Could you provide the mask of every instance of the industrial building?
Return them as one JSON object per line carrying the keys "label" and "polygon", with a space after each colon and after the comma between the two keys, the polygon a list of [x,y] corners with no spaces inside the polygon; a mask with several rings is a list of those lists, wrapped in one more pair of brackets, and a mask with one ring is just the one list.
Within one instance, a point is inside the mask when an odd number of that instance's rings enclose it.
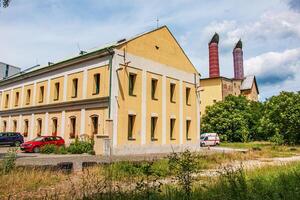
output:
{"label": "industrial building", "polygon": [[209,78],[201,78],[200,82],[201,88],[201,95],[200,97],[201,103],[200,107],[201,117],[205,112],[206,107],[215,103],[219,101],[223,101],[227,95],[232,95],[237,96],[242,95],[246,96],[247,99],[255,101],[258,101],[258,96],[259,92],[257,83],[254,75],[244,76],[243,57],[242,42],[243,41],[239,40],[234,47],[233,52],[233,58],[234,78],[228,78],[220,76],[219,55],[219,51],[218,47],[219,43],[219,36],[216,32],[208,44],[209,50]]}
{"label": "industrial building", "polygon": [[17,74],[22,70],[18,67],[16,67],[6,63],[0,62],[0,80],[3,79],[5,79],[13,75]]}
{"label": "industrial building", "polygon": [[95,144],[95,150],[97,154],[137,154],[179,151],[186,147],[199,147],[200,119],[200,106],[199,87],[200,77],[196,69],[167,27],[163,26],[148,32],[126,39],[122,39],[101,48],[82,53],[78,56],[44,66],[38,66],[19,73],[10,78],[0,81],[0,124],[1,131],[19,131],[28,140],[40,135],[58,135],[63,137],[68,145],[77,138],[86,137],[94,138]]}

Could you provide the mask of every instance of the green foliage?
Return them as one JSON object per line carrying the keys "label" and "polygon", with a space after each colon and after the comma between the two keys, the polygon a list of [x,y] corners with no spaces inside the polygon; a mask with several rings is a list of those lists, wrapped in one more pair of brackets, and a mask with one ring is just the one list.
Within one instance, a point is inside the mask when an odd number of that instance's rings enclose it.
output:
{"label": "green foliage", "polygon": [[58,147],[56,145],[52,144],[48,144],[46,145],[42,147],[41,146],[40,153],[47,154],[52,154],[56,152],[57,152]]}
{"label": "green foliage", "polygon": [[223,141],[236,142],[246,142],[252,139],[257,139],[260,137],[256,134],[259,127],[259,121],[262,115],[262,104],[258,102],[253,102],[248,100],[243,96],[237,96],[228,95],[223,102],[218,102],[212,106],[207,107],[206,112],[202,119],[201,126],[202,132],[214,132],[218,133]]}
{"label": "green foliage", "polygon": [[94,143],[91,139],[91,141],[83,141],[75,140],[75,142],[71,143],[69,147],[67,149],[68,152],[72,154],[79,154],[88,153],[92,153],[94,152],[93,147],[94,147]]}
{"label": "green foliage", "polygon": [[281,92],[279,96],[274,96],[267,100],[264,105],[264,111],[262,119],[261,118],[260,134],[265,135],[265,138],[270,138],[274,137],[275,140],[283,138],[283,142],[291,144],[300,144],[300,92],[296,93],[290,92]]}
{"label": "green foliage", "polygon": [[169,167],[171,171],[173,171],[180,185],[184,191],[186,195],[185,194],[185,199],[190,199],[190,197],[192,190],[192,185],[193,179],[192,174],[196,172],[197,170],[197,159],[196,155],[191,153],[189,150],[185,150],[184,152],[180,153],[172,153],[169,157]]}
{"label": "green foliage", "polygon": [[2,174],[7,174],[12,171],[15,167],[15,163],[17,156],[17,148],[10,148],[4,157],[4,158],[1,163],[1,168]]}
{"label": "green foliage", "polygon": [[278,145],[280,145],[284,144],[284,139],[283,135],[279,134],[280,133],[275,133],[271,138],[270,136],[270,141]]}

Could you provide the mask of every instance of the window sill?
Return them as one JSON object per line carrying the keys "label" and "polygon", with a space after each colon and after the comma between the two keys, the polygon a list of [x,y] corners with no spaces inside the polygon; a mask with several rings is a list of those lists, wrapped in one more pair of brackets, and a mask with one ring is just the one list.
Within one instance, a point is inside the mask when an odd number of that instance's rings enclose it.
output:
{"label": "window sill", "polygon": [[191,104],[190,103],[186,103],[186,106],[191,106]]}
{"label": "window sill", "polygon": [[151,141],[156,142],[154,141],[158,141],[158,139],[156,138],[151,138]]}
{"label": "window sill", "polygon": [[153,101],[158,101],[158,98],[154,98],[156,97],[152,98]]}
{"label": "window sill", "polygon": [[169,139],[172,141],[173,141],[177,140],[174,138]]}
{"label": "window sill", "polygon": [[129,94],[129,96],[134,97],[138,96],[135,94]]}
{"label": "window sill", "polygon": [[58,97],[57,99],[53,99],[53,101],[58,101],[59,99]]}
{"label": "window sill", "polygon": [[176,104],[176,101],[172,100],[169,102]]}
{"label": "window sill", "polygon": [[94,93],[91,94],[94,95],[99,95],[100,93],[101,92],[96,93],[95,91]]}
{"label": "window sill", "polygon": [[78,97],[76,96],[71,96],[72,99],[73,97],[73,99]]}
{"label": "window sill", "polygon": [[128,141],[136,141],[136,139],[134,138],[128,138]]}
{"label": "window sill", "polygon": [[97,137],[95,138],[109,138],[109,136],[107,135],[101,135],[93,134]]}
{"label": "window sill", "polygon": [[188,141],[189,141],[193,140],[190,138],[185,139]]}

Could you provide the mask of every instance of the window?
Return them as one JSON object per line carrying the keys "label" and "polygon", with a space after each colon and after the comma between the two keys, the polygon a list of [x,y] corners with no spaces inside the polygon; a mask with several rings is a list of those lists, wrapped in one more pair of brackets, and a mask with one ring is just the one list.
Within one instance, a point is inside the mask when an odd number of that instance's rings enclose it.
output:
{"label": "window", "polygon": [[190,105],[190,91],[191,89],[190,88],[186,88],[186,105]]}
{"label": "window", "polygon": [[173,83],[171,83],[170,86],[170,101],[174,103],[175,103],[175,89],[176,85]]}
{"label": "window", "polygon": [[93,95],[99,94],[100,92],[100,74],[98,73],[96,74],[94,74],[94,78],[93,91]]}
{"label": "window", "polygon": [[91,117],[92,127],[92,134],[98,134],[98,116],[93,116]]}
{"label": "window", "polygon": [[57,136],[58,122],[57,118],[53,118],[52,121],[52,136]]}
{"label": "window", "polygon": [[5,108],[8,108],[9,100],[9,94],[6,94],[5,103]]}
{"label": "window", "polygon": [[13,132],[16,132],[17,130],[17,120],[13,120]]}
{"label": "window", "polygon": [[6,65],[5,76],[6,77],[8,77],[9,73],[9,65]]}
{"label": "window", "polygon": [[156,135],[156,131],[157,119],[159,118],[155,117],[151,117],[151,139],[152,141],[156,141],[157,140]]}
{"label": "window", "polygon": [[72,98],[76,98],[77,97],[78,89],[78,79],[76,78],[72,80]]}
{"label": "window", "polygon": [[44,100],[44,86],[42,86],[40,87],[39,98],[39,103],[42,103]]}
{"label": "window", "polygon": [[76,117],[71,117],[70,120],[70,136],[71,140],[73,138],[75,138],[76,128]]}
{"label": "window", "polygon": [[60,83],[58,82],[56,82],[54,86],[54,101],[58,100],[59,98]]}
{"label": "window", "polygon": [[7,128],[7,122],[5,121],[3,121],[3,128],[2,126],[3,132],[6,132]]}
{"label": "window", "polygon": [[26,94],[26,105],[29,105],[30,103],[31,94],[31,90],[29,89],[27,89]]}
{"label": "window", "polygon": [[134,92],[136,91],[134,91],[135,89],[136,75],[137,74],[130,73],[129,76],[129,95],[131,96],[135,96]]}
{"label": "window", "polygon": [[42,119],[37,119],[37,135],[38,137],[41,136],[42,128]]}
{"label": "window", "polygon": [[190,128],[191,120],[186,120],[186,138],[187,140],[191,140],[189,136],[190,136]]}
{"label": "window", "polygon": [[156,79],[152,79],[151,82],[151,94],[152,100],[157,100],[156,93],[158,80]]}
{"label": "window", "polygon": [[15,107],[17,107],[19,103],[19,92],[16,92],[15,95]]}
{"label": "window", "polygon": [[27,137],[28,135],[29,124],[28,120],[24,120],[24,128],[23,133],[24,137]]}
{"label": "window", "polygon": [[135,115],[129,115],[128,118],[128,140],[134,140],[134,129],[135,119]]}
{"label": "window", "polygon": [[175,140],[174,135],[175,121],[177,119],[171,118],[170,121],[170,140]]}
{"label": "window", "polygon": [[212,101],[215,103],[218,101],[215,99]]}

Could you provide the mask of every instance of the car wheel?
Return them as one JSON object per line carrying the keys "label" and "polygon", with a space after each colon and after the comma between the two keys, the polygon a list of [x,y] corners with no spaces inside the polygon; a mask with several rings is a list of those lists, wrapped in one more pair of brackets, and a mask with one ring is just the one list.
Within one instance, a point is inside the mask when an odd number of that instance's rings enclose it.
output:
{"label": "car wheel", "polygon": [[40,152],[40,148],[38,147],[34,147],[33,150],[34,153],[39,153]]}
{"label": "car wheel", "polygon": [[21,141],[16,141],[14,144],[14,146],[19,147],[21,143],[19,142]]}

